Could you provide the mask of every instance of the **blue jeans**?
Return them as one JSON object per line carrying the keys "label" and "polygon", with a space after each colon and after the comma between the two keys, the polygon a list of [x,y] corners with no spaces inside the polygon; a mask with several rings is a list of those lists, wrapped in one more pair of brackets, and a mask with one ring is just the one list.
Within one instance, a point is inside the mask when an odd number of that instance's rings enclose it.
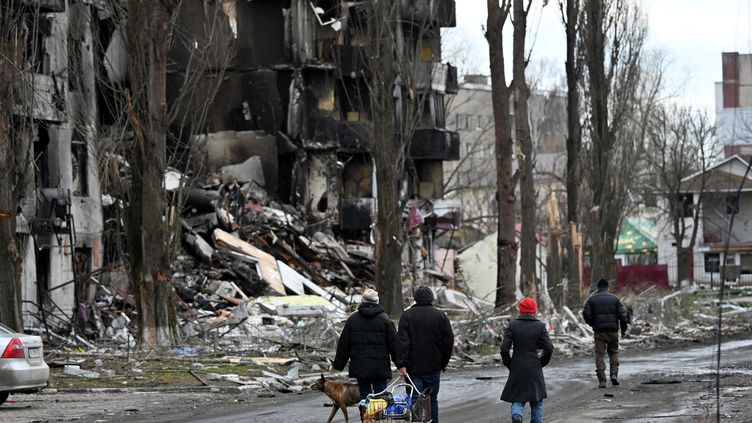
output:
{"label": "blue jeans", "polygon": [[[410,375],[410,377],[420,393],[427,391],[425,390],[430,389],[431,405],[431,411],[432,423],[439,423],[439,417],[438,402],[437,398],[440,386],[440,379],[441,371],[437,371],[432,373],[421,375]],[[413,396],[417,398],[417,393]]]}
{"label": "blue jeans", "polygon": [[360,392],[360,399],[362,400],[366,399],[367,395],[373,393],[377,393],[381,392],[386,389],[387,385],[387,379],[360,378],[356,378],[358,383]]}
{"label": "blue jeans", "polygon": [[[542,423],[543,415],[543,400],[542,400],[536,402],[530,401],[531,410],[531,423]],[[516,402],[511,404],[511,409],[512,419],[518,416],[521,420],[524,414],[524,409],[525,403],[520,403]]]}

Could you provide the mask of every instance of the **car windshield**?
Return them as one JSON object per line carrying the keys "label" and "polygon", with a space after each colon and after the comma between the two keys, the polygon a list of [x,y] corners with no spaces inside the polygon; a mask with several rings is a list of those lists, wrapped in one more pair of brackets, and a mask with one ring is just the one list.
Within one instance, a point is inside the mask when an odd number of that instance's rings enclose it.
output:
{"label": "car windshield", "polygon": [[16,332],[12,330],[6,326],[1,323],[0,324],[0,334],[12,334]]}

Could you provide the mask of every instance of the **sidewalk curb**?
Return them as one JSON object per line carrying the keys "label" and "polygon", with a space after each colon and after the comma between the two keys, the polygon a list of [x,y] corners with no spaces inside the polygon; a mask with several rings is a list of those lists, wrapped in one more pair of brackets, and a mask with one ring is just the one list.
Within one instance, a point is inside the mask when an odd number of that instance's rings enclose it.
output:
{"label": "sidewalk curb", "polygon": [[105,388],[54,388],[42,389],[39,393],[43,395],[68,394],[115,394],[128,393],[132,394],[137,393],[206,393],[239,394],[259,390],[256,386],[254,389],[239,387],[201,386],[203,387],[161,387]]}

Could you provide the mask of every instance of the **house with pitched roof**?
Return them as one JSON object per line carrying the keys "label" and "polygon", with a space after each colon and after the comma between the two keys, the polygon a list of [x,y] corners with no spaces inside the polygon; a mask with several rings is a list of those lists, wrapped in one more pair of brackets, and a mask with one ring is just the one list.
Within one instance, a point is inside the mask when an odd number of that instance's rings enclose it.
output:
{"label": "house with pitched roof", "polygon": [[[679,286],[686,282],[692,282],[702,285],[718,285],[721,276],[722,266],[726,264],[726,279],[729,284],[752,285],[752,175],[748,170],[748,161],[738,155],[734,155],[721,161],[703,172],[699,172],[683,179],[681,186],[684,222],[689,227],[695,224],[691,218],[696,207],[700,207],[697,235],[694,247],[689,259],[690,281],[677,281],[678,268],[676,242],[672,232],[673,224],[669,215],[660,215],[657,223],[658,263],[668,265],[669,279],[672,286]],[[689,247],[689,235],[681,242],[684,247]],[[658,198],[658,202],[667,202],[665,195]],[[725,246],[728,241],[728,252],[724,253]],[[737,192],[741,186],[741,190],[737,199]]]}

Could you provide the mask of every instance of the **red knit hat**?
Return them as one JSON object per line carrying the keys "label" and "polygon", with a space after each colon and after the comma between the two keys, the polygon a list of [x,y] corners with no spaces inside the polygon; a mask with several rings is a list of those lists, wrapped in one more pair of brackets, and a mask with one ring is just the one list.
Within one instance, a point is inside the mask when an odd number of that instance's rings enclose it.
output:
{"label": "red knit hat", "polygon": [[525,298],[519,302],[519,310],[521,314],[537,314],[537,305],[536,301],[532,298]]}

